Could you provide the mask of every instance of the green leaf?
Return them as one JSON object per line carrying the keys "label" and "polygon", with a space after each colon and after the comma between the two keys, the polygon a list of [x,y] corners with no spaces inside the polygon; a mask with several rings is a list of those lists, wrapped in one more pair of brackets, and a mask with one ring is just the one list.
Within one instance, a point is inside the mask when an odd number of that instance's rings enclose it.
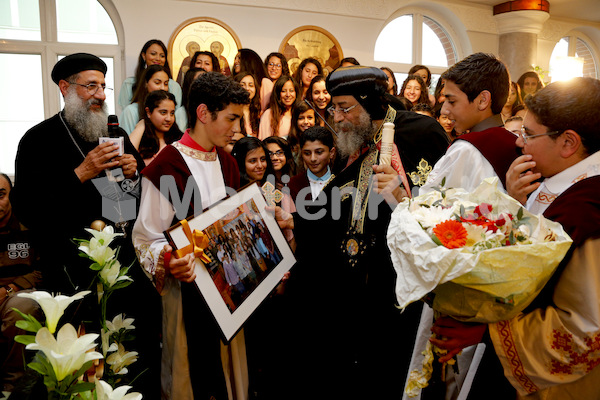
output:
{"label": "green leaf", "polygon": [[90,392],[95,388],[95,383],[87,382],[80,382],[72,386],[65,392],[69,394],[77,393]]}
{"label": "green leaf", "polygon": [[94,262],[94,263],[90,265],[90,269],[94,270],[95,271],[99,271],[103,269],[105,267],[96,262]]}
{"label": "green leaf", "polygon": [[433,242],[440,246],[443,246],[442,242],[438,239],[436,235],[435,234],[432,236],[432,240],[435,241]]}
{"label": "green leaf", "polygon": [[91,360],[81,365],[83,366],[72,375],[76,378],[77,378],[80,376],[92,366],[95,360]]}
{"label": "green leaf", "polygon": [[51,379],[52,382],[54,382],[54,387],[58,381],[57,380],[55,372],[51,364],[48,360],[44,353],[40,351],[39,350],[34,358],[34,362],[42,363],[47,372],[47,376]]}
{"label": "green leaf", "polygon": [[86,400],[95,400],[94,393],[91,392],[93,391],[85,391],[83,392],[79,392],[78,395],[77,399]]}
{"label": "green leaf", "polygon": [[[15,341],[24,345],[28,345],[32,343],[35,343],[35,336],[33,335],[16,335],[14,338]],[[17,323],[17,325],[19,321],[20,322],[19,320]],[[18,324],[17,327],[19,327]]]}
{"label": "green leaf", "polygon": [[32,362],[26,365],[30,368],[39,373],[42,375],[46,376],[49,374],[48,373],[45,368],[45,367],[42,363],[36,362]]}
{"label": "green leaf", "polygon": [[446,177],[443,177],[441,184],[442,187],[445,187],[446,179]]}
{"label": "green leaf", "polygon": [[112,291],[124,288],[128,286],[133,282],[131,281],[125,280],[117,283],[110,288],[107,288],[106,291]]}
{"label": "green leaf", "polygon": [[524,211],[523,207],[520,207],[517,213],[517,219],[520,220],[523,218]]}
{"label": "green leaf", "polygon": [[22,313],[21,311],[15,308],[11,309],[17,313],[24,319],[16,322],[16,326],[20,328],[29,332],[37,333],[38,330],[42,328],[42,324],[34,317],[31,315]]}
{"label": "green leaf", "polygon": [[511,231],[509,235],[509,243],[512,245],[516,244],[515,243],[515,237],[513,231]]}

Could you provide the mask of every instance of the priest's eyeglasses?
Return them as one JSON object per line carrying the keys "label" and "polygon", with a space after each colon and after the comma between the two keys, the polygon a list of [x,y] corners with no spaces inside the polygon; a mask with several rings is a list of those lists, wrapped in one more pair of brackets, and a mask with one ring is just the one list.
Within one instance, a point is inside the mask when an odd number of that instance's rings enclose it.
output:
{"label": "priest's eyeglasses", "polygon": [[531,135],[527,134],[526,129],[523,125],[521,128],[520,135],[519,135],[522,139],[524,144],[527,144],[527,141],[530,139],[543,136],[548,136],[558,134],[563,132],[559,131],[553,131],[540,134]]}
{"label": "priest's eyeglasses", "polygon": [[68,83],[84,87],[87,89],[88,94],[93,95],[94,95],[101,89],[105,94],[113,90],[112,88],[108,88],[105,84],[97,85],[99,84],[91,83],[86,85],[77,83],[78,82],[70,82]]}
{"label": "priest's eyeglasses", "polygon": [[328,111],[330,115],[335,116],[336,113],[340,113],[347,114],[353,109],[359,105],[359,103],[358,103],[354,105],[346,108],[335,108],[333,105],[328,108],[327,111]]}

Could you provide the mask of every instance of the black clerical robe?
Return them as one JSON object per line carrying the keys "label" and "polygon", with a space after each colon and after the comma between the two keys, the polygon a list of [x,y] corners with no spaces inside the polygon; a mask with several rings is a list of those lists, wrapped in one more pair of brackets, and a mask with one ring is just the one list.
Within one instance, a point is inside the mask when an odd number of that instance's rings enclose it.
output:
{"label": "black clerical robe", "polygon": [[[82,321],[88,322],[88,331],[98,332],[99,311],[95,294],[95,285],[90,286],[97,272],[89,269],[91,261],[79,256],[78,246],[73,242],[73,238],[89,238],[90,234],[84,230],[95,220],[102,220],[109,224],[113,223],[102,216],[102,196],[91,181],[81,182],[74,171],[83,161],[86,155],[97,146],[98,142],[86,142],[65,120],[62,112],[35,126],[25,133],[19,144],[16,160],[15,186],[11,194],[11,203],[18,218],[31,232],[40,254],[43,276],[42,289],[67,295],[89,289],[94,292],[68,309],[60,324],[71,322],[76,326]],[[136,342],[129,348],[140,352],[140,360],[129,368],[134,375],[146,368],[151,368],[138,381],[135,389],[143,393],[145,398],[157,398],[159,394],[158,379],[152,378],[154,373],[157,377],[159,367],[160,301],[159,297],[138,267],[128,270],[134,281],[128,288],[115,291],[109,302],[108,318],[112,319],[118,313],[124,312],[127,317],[134,317],[137,329]],[[127,227],[128,237],[117,238],[110,247],[120,246],[119,260],[122,265],[127,266],[137,262],[130,235],[134,220]],[[124,131],[120,129],[119,133],[124,139],[124,152],[135,156],[139,173],[145,165]],[[106,176],[103,171],[98,177]],[[136,195],[135,189],[129,194]]]}
{"label": "black clerical robe", "polygon": [[[290,314],[290,329],[296,352],[291,362],[293,369],[290,398],[305,398],[315,395],[320,398],[391,398],[399,396],[401,385],[406,375],[421,308],[418,303],[408,307],[402,314],[397,307],[394,292],[396,277],[387,247],[386,234],[392,209],[371,187],[372,165],[378,163],[378,151],[372,145],[356,160],[338,173],[321,192],[316,201],[294,215],[295,235],[298,245],[296,253],[298,263],[292,270],[288,286],[292,304]],[[446,135],[435,120],[413,113],[398,111],[395,120],[396,131],[395,139],[406,174],[414,172],[419,179],[413,179],[414,184],[425,181],[428,170],[444,153],[448,145]]]}

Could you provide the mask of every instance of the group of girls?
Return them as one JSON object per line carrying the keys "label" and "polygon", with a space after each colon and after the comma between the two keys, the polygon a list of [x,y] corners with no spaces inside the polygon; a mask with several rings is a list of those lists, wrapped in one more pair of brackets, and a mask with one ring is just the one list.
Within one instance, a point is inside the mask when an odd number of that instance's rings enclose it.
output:
{"label": "group of girls", "polygon": [[[327,91],[321,63],[316,58],[307,58],[302,61],[295,73],[291,75],[285,55],[276,52],[270,53],[263,61],[257,53],[251,49],[241,48],[235,57],[232,69],[233,79],[238,82],[248,91],[251,101],[244,109],[241,134],[236,137],[253,136],[261,140],[271,137],[279,137],[287,140],[284,144],[289,147],[288,158],[292,163],[300,165],[298,171],[304,171],[300,161],[298,145],[300,135],[307,129],[315,124],[324,125],[330,118],[327,112],[331,99]],[[219,61],[213,53],[208,51],[196,51],[183,72],[181,85],[173,80],[165,46],[160,40],[150,40],[143,47],[139,56],[135,76],[126,79],[121,87],[119,103],[123,109],[120,119],[121,127],[130,135],[135,146],[141,151],[146,162],[150,162],[163,147],[179,139],[190,124],[185,105],[192,82],[202,73],[212,71],[221,72]]]}

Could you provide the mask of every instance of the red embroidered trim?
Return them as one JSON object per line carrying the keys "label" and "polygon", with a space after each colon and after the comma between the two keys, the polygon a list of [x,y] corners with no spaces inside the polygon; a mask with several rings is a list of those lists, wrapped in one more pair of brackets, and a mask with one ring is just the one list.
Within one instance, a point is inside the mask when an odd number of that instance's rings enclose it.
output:
{"label": "red embroidered trim", "polygon": [[524,389],[528,393],[537,392],[539,389],[524,372],[524,368],[515,346],[509,322],[507,321],[501,321],[496,324],[498,328],[498,332],[501,338],[502,346],[506,357],[509,361],[511,371],[516,380]]}
{"label": "red embroidered trim", "polygon": [[573,335],[561,329],[562,330],[553,330],[551,348],[555,350],[560,354],[561,358],[568,362],[562,362],[558,360],[552,360],[550,368],[550,373],[554,375],[559,375],[563,374],[572,375],[576,373],[588,373],[595,367],[600,364],[600,333],[583,338],[584,344],[584,352],[577,352],[578,346],[573,339]]}
{"label": "red embroidered trim", "polygon": [[540,192],[538,195],[536,200],[540,203],[545,204],[549,204],[553,202],[556,198],[558,196],[543,192]]}

